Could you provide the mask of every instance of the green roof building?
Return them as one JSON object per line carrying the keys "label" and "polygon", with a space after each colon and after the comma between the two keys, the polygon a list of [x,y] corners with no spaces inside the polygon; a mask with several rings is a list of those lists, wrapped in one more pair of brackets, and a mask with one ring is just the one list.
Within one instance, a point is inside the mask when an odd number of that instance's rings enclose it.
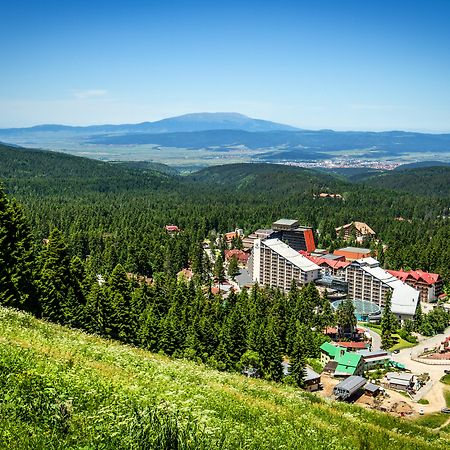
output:
{"label": "green roof building", "polygon": [[354,352],[349,352],[343,349],[338,349],[342,351],[337,353],[334,359],[338,364],[335,371],[334,376],[360,375],[363,373],[363,363],[362,356]]}
{"label": "green roof building", "polygon": [[321,360],[322,364],[327,365],[329,361],[334,361],[336,365],[333,375],[338,376],[361,375],[363,372],[363,360],[360,354],[353,352],[349,352],[344,348],[336,346],[328,342],[324,342],[320,347],[321,353]]}

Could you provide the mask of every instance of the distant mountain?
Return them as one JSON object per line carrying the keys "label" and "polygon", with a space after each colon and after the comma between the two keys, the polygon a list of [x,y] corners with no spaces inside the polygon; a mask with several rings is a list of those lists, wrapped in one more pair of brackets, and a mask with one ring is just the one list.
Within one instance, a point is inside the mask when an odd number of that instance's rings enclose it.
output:
{"label": "distant mountain", "polygon": [[78,126],[56,125],[52,124],[42,125],[26,128],[18,128],[0,129],[0,136],[40,133],[61,133],[86,134],[86,135],[106,133],[153,133],[157,134],[162,133],[185,132],[212,130],[239,130],[250,131],[299,130],[295,127],[264,120],[254,119],[238,113],[221,113],[193,113],[165,119],[153,122],[145,122],[137,124],[106,125]]}
{"label": "distant mountain", "polygon": [[[227,158],[222,154],[235,150],[247,152],[245,156],[254,160],[275,162],[288,161],[322,160],[334,156],[337,151],[341,155],[351,151],[359,159],[376,159],[385,160],[401,155],[419,153],[430,153],[430,159],[437,155],[450,154],[450,134],[429,134],[399,131],[379,132],[316,130],[305,130],[273,122],[252,118],[236,113],[195,113],[156,121],[137,124],[109,125],[96,125],[84,127],[74,127],[63,125],[42,125],[26,128],[0,129],[0,140],[24,146],[56,149],[74,153],[86,154],[107,159],[120,159],[123,153],[126,159],[137,159],[128,155],[129,149],[119,150],[122,146],[130,146],[152,145],[162,147],[158,152],[158,161],[167,162],[170,158],[165,159],[160,157],[170,153],[173,148],[194,150],[203,149],[216,153],[221,152],[220,158]],[[154,159],[151,149],[147,149],[143,159]],[[199,162],[192,155],[188,155],[190,159]],[[139,150],[137,157],[142,157]]]}

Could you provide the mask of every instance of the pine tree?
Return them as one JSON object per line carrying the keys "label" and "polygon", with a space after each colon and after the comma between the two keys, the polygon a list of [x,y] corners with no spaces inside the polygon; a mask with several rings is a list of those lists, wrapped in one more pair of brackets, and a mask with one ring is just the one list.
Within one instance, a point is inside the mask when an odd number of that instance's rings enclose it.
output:
{"label": "pine tree", "polygon": [[42,317],[58,323],[64,323],[64,305],[69,294],[70,284],[70,260],[67,246],[61,232],[55,228],[51,233],[49,237],[49,241],[43,253],[41,261],[41,269],[39,286],[42,308]]}
{"label": "pine tree", "polygon": [[305,334],[308,328],[303,325],[299,325],[295,340],[293,352],[290,356],[290,374],[295,383],[299,387],[304,387],[305,378],[306,374],[306,359],[308,351],[307,344],[305,340]]}
{"label": "pine tree", "polygon": [[228,272],[227,270],[228,275],[234,279],[235,276],[239,274],[239,270],[238,263],[237,259],[235,255],[233,255],[230,260],[229,263],[228,268]]}
{"label": "pine tree", "polygon": [[0,304],[21,308],[27,310],[36,314],[40,314],[40,307],[36,291],[35,278],[35,262],[32,250],[32,242],[30,229],[24,215],[21,207],[13,200],[8,200],[0,184]]}
{"label": "pine tree", "polygon": [[353,303],[348,298],[339,304],[336,314],[336,320],[339,327],[339,331],[341,335],[353,332],[354,328],[357,324],[357,319],[355,315],[355,311]]}
{"label": "pine tree", "polygon": [[273,318],[269,318],[264,335],[264,345],[261,351],[262,368],[265,378],[270,380],[279,381],[283,376],[281,343],[279,337],[276,332],[276,327]]}
{"label": "pine tree", "polygon": [[216,260],[214,266],[214,275],[217,280],[219,283],[223,281],[225,277],[224,267],[223,258],[221,254],[216,258]]}
{"label": "pine tree", "polygon": [[106,306],[106,294],[104,288],[95,281],[92,286],[90,291],[87,295],[84,315],[84,326],[87,331],[103,336],[107,336],[105,329],[105,315],[107,315]]}
{"label": "pine tree", "polygon": [[106,328],[109,329],[110,337],[114,339],[118,339],[124,342],[131,342],[133,336],[131,332],[131,290],[127,275],[122,265],[118,264],[114,269],[108,280],[107,293],[108,302],[106,318]]}
{"label": "pine tree", "polygon": [[420,302],[419,303],[417,306],[414,317],[414,330],[418,332],[420,332],[421,328],[423,324],[423,314]]}
{"label": "pine tree", "polygon": [[381,323],[381,334],[382,342],[381,347],[384,349],[388,349],[394,345],[392,334],[396,331],[397,325],[397,320],[395,316],[391,311],[391,307],[392,291],[386,291],[385,302]]}

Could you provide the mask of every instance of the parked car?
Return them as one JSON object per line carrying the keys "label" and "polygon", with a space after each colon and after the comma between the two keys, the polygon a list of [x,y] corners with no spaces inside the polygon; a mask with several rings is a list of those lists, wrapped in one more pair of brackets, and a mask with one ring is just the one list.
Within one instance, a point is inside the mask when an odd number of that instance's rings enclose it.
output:
{"label": "parked car", "polygon": [[442,408],[441,411],[443,413],[445,413],[450,414],[450,408]]}
{"label": "parked car", "polygon": [[444,371],[445,374],[450,374],[450,370],[446,369]]}
{"label": "parked car", "polygon": [[392,352],[395,354],[397,354],[401,351],[397,349]]}

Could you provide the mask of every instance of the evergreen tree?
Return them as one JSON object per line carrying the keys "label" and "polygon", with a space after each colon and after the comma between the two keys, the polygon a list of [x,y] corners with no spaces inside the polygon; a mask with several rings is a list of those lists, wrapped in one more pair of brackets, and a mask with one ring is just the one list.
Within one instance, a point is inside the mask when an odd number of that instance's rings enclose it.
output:
{"label": "evergreen tree", "polygon": [[381,333],[382,343],[381,345],[383,349],[388,349],[393,346],[394,343],[392,335],[397,329],[397,320],[394,314],[392,313],[391,308],[392,291],[386,291],[385,302],[381,323]]}
{"label": "evergreen tree", "polygon": [[216,259],[214,266],[214,270],[213,272],[215,277],[219,283],[223,281],[224,281],[225,275],[224,268],[224,264],[222,255],[220,254]]}
{"label": "evergreen tree", "polygon": [[30,230],[22,209],[14,200],[8,200],[0,184],[0,304],[21,308],[39,314],[39,304],[34,282],[35,275],[34,270],[35,263],[32,251],[31,234]]}
{"label": "evergreen tree", "polygon": [[133,336],[131,330],[131,290],[127,275],[121,264],[117,264],[108,280],[107,293],[108,303],[105,328],[109,330],[110,338],[122,340],[124,342],[130,342]]}
{"label": "evergreen tree", "polygon": [[295,339],[293,351],[290,356],[290,374],[295,383],[299,387],[304,387],[304,383],[306,374],[306,359],[308,352],[307,344],[305,339],[305,335],[307,331],[307,327],[300,325],[297,332]]}
{"label": "evergreen tree", "polygon": [[280,381],[283,375],[282,362],[282,354],[281,343],[277,334],[276,333],[276,326],[272,317],[270,318],[265,328],[264,339],[264,345],[261,351],[262,368],[265,378],[276,381]]}
{"label": "evergreen tree", "polygon": [[42,317],[58,323],[63,323],[64,319],[64,313],[63,308],[69,295],[70,281],[70,261],[68,249],[61,232],[55,228],[51,233],[41,259],[41,270],[39,283],[39,287],[42,309]]}
{"label": "evergreen tree", "polygon": [[415,331],[420,332],[421,329],[423,324],[423,315],[420,301],[419,304],[417,306],[414,317],[414,329]]}
{"label": "evergreen tree", "polygon": [[351,334],[357,324],[357,319],[355,315],[354,305],[348,298],[339,304],[336,314],[336,319],[339,329],[341,336],[348,333]]}
{"label": "evergreen tree", "polygon": [[234,254],[229,261],[228,270],[227,272],[230,277],[234,279],[235,276],[239,274],[240,271],[239,270],[237,258]]}

